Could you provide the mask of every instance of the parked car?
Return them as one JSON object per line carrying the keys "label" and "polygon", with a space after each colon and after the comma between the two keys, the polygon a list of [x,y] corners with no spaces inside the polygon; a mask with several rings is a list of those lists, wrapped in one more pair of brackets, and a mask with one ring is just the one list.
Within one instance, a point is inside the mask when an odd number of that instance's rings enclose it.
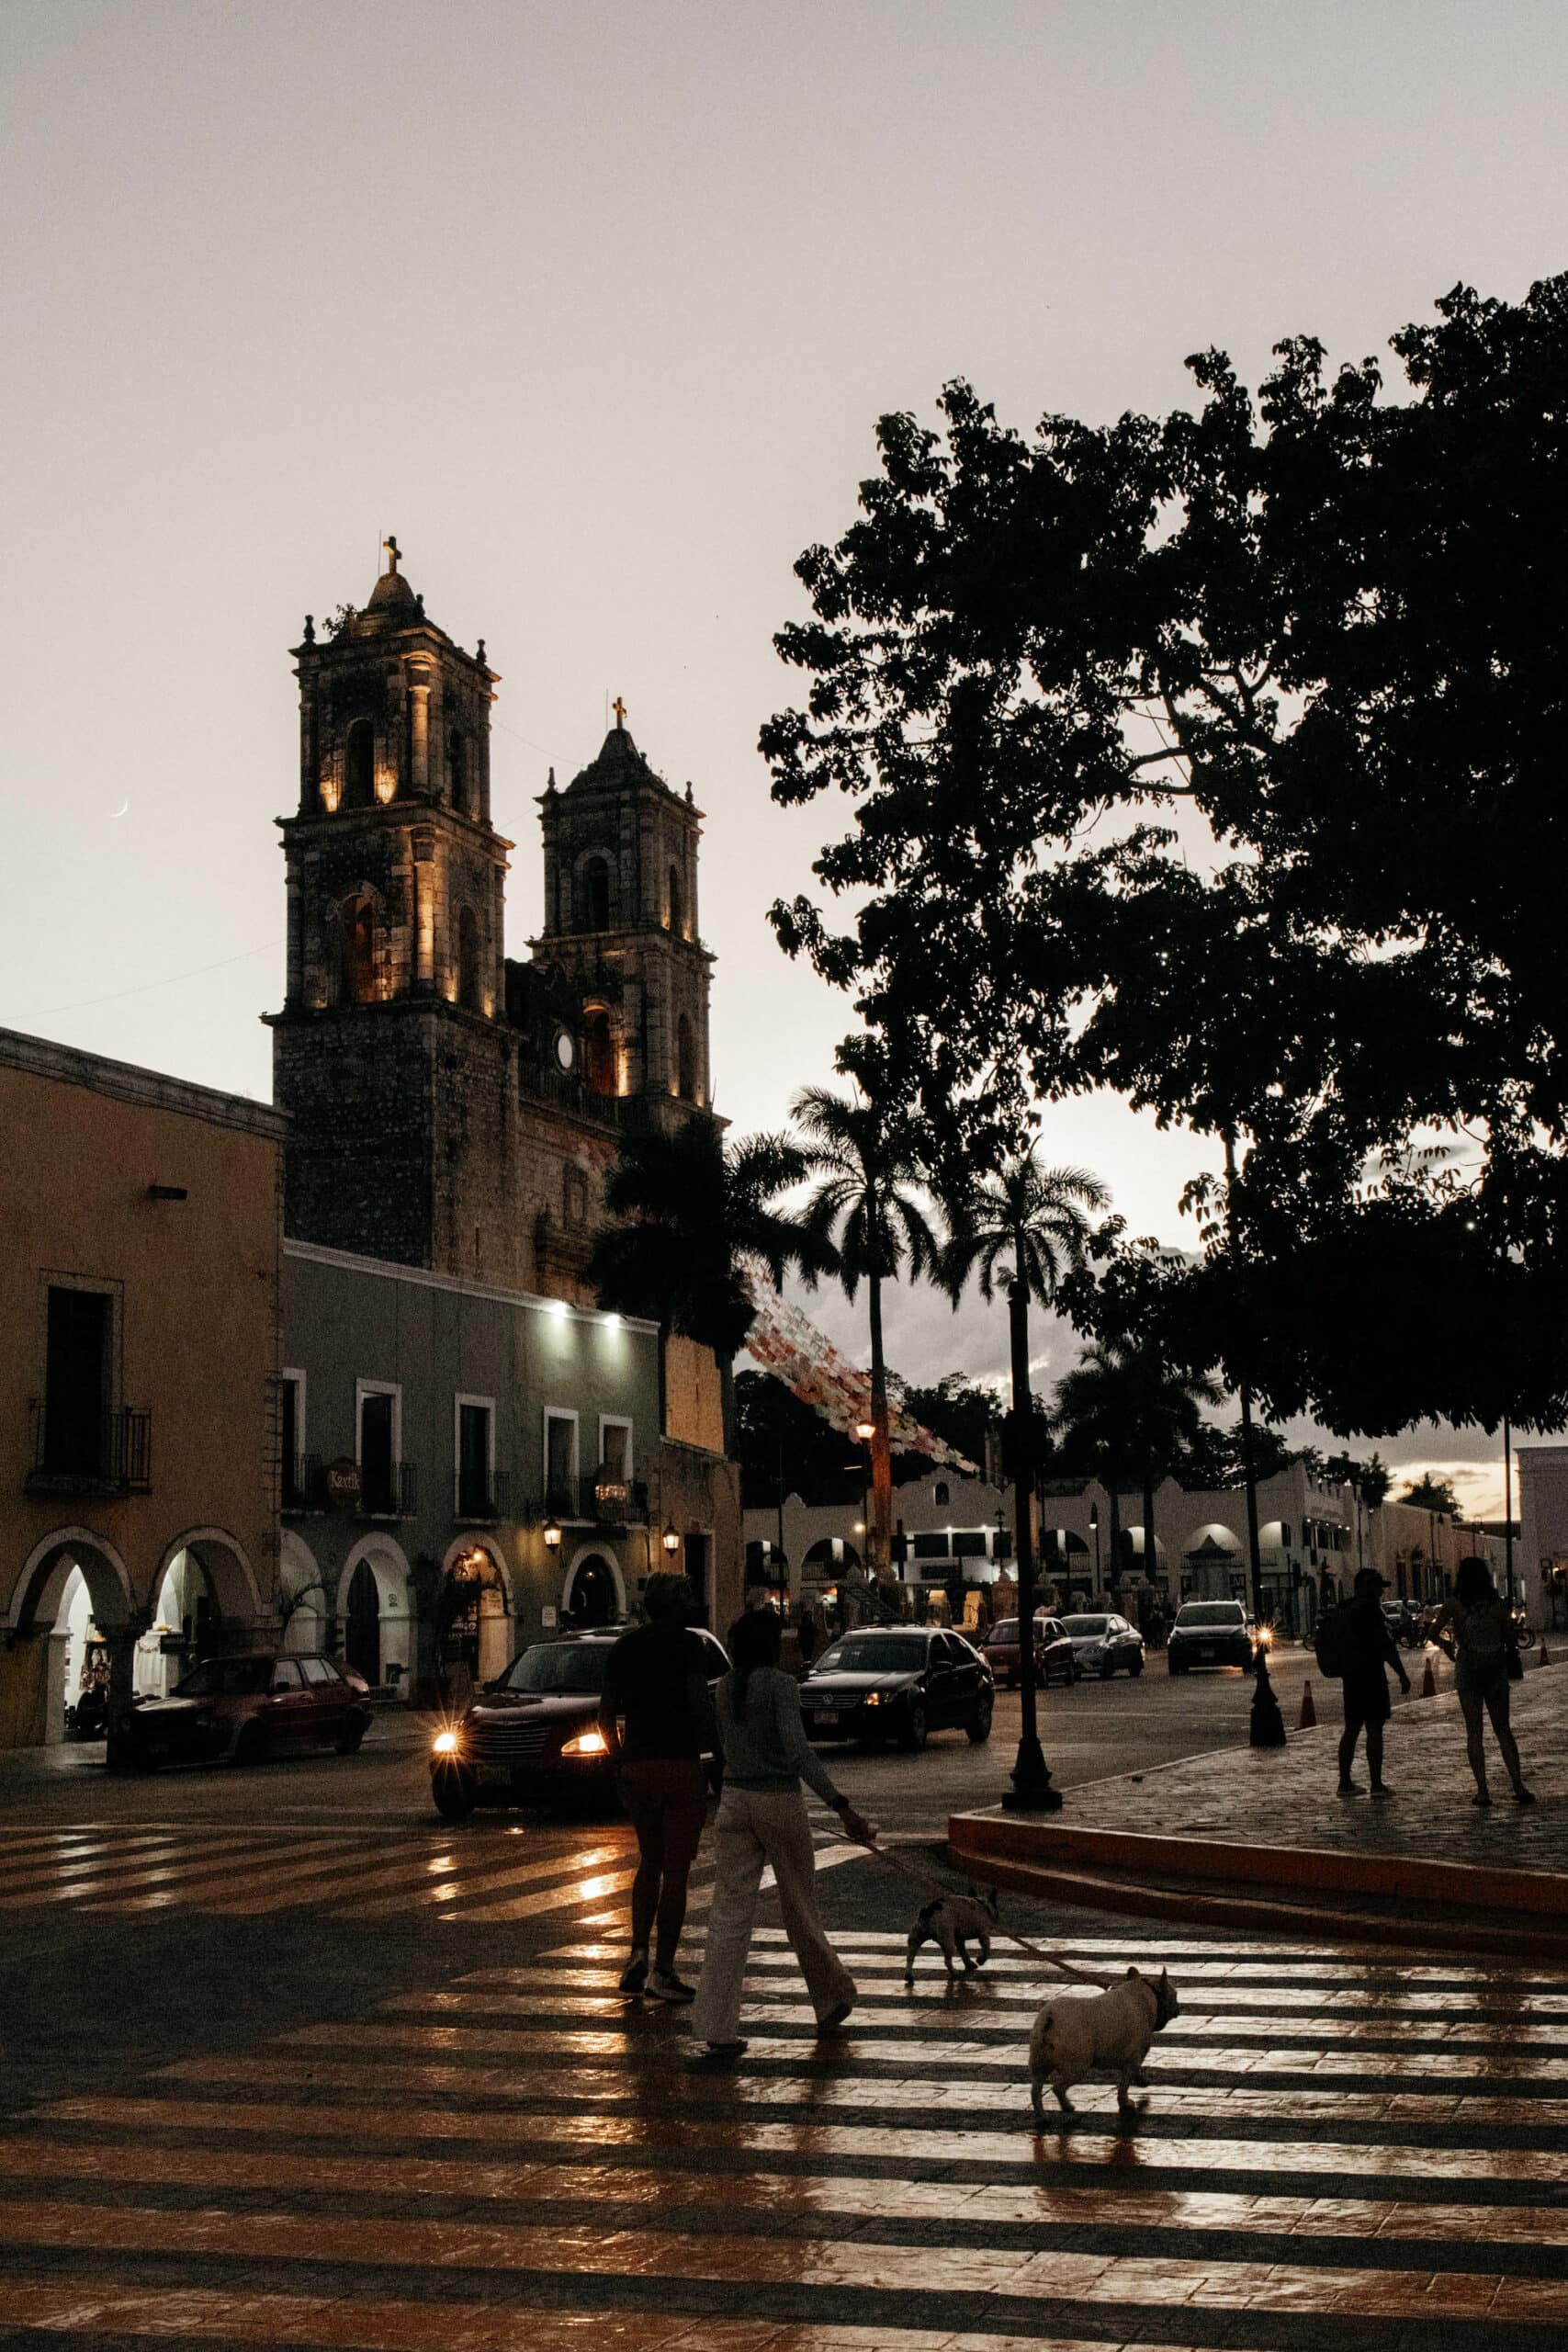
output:
{"label": "parked car", "polygon": [[208,1659],[192,1668],[164,1699],[139,1698],[121,1719],[126,1748],[131,1763],[141,1770],[164,1763],[220,1760],[251,1763],[309,1747],[333,1747],[342,1755],[356,1752],[373,1718],[365,1683],[324,1654],[254,1652]]}
{"label": "parked car", "polygon": [[974,1744],[989,1737],[994,1706],[994,1679],[988,1664],[966,1640],[950,1632],[896,1626],[858,1630],[839,1637],[801,1680],[800,1698],[807,1731],[814,1737],[839,1736],[879,1743],[892,1738],[911,1751],[922,1748],[931,1730],[962,1727]]}
{"label": "parked car", "polygon": [[[611,1754],[597,1720],[609,1655],[626,1627],[615,1626],[596,1632],[546,1640],[525,1648],[502,1676],[478,1691],[460,1719],[435,1734],[430,1755],[432,1793],[437,1811],[447,1820],[466,1820],[478,1806],[569,1800],[615,1801]],[[730,1661],[719,1642],[705,1630],[694,1629],[706,1657],[710,1690],[728,1669]],[[704,1759],[714,1775],[715,1758]]]}
{"label": "parked car", "polygon": [[1239,1600],[1187,1601],[1179,1608],[1168,1641],[1168,1671],[1174,1676],[1197,1667],[1235,1666],[1249,1671],[1254,1668],[1258,1639],[1245,1603]]}
{"label": "parked car", "polygon": [[1113,1612],[1072,1614],[1062,1621],[1065,1632],[1072,1643],[1078,1672],[1109,1679],[1120,1669],[1135,1678],[1143,1672],[1145,1647],[1140,1633],[1122,1616]]}
{"label": "parked car", "polygon": [[[1069,1688],[1079,1677],[1073,1644],[1058,1620],[1037,1612],[1034,1622],[1034,1651],[1036,1683],[1043,1687],[1056,1679]],[[1021,1647],[1017,1617],[998,1619],[987,1630],[979,1650],[998,1686],[1013,1687],[1021,1680]]]}

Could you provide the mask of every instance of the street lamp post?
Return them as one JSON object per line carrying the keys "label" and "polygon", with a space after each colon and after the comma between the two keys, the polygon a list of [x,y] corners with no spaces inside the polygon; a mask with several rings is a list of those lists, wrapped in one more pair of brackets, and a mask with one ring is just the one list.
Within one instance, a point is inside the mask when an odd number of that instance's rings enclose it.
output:
{"label": "street lamp post", "polygon": [[1091,1503],[1089,1512],[1089,1525],[1093,1540],[1095,1566],[1095,1589],[1097,1600],[1100,1592],[1101,1577],[1101,1562],[1099,1504]]}
{"label": "street lamp post", "polygon": [[1034,1628],[1036,1592],[1033,1521],[1034,1496],[1032,1420],[1026,1329],[1027,1295],[1016,1281],[1010,1294],[1010,1330],[1013,1412],[1014,1478],[1018,1581],[1021,1734],[1010,1789],[1001,1796],[1004,1809],[1021,1811],[1053,1811],[1062,1808],[1062,1794],[1053,1784],[1038,1735]]}
{"label": "street lamp post", "polygon": [[861,1566],[867,1578],[870,1593],[880,1614],[886,1610],[886,1595],[878,1589],[879,1582],[874,1563],[872,1559],[872,1492],[874,1480],[873,1444],[876,1432],[874,1422],[867,1419],[856,1422],[854,1433],[865,1452],[863,1465],[863,1518],[859,1530],[862,1537]]}

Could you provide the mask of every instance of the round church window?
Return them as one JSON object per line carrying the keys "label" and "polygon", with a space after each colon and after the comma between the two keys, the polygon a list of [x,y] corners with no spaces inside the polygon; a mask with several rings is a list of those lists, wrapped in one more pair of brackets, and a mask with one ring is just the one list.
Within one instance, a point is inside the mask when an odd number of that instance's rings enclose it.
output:
{"label": "round church window", "polygon": [[564,1072],[570,1072],[573,1068],[576,1057],[575,1044],[571,1034],[562,1027],[556,1032],[554,1042],[555,1057],[560,1069]]}

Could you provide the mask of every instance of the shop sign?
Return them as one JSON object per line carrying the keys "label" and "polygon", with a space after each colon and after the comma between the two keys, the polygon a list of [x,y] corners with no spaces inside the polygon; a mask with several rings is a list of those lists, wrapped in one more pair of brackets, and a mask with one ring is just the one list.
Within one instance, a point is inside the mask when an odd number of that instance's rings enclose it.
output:
{"label": "shop sign", "polygon": [[358,1466],[351,1458],[342,1458],[328,1464],[325,1471],[325,1483],[328,1500],[333,1506],[340,1508],[357,1501],[360,1489],[360,1477]]}

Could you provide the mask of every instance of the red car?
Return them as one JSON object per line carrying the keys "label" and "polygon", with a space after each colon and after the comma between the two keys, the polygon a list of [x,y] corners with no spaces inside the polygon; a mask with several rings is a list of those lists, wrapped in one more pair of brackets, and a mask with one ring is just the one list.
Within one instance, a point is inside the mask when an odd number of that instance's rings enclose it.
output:
{"label": "red car", "polygon": [[[1043,1687],[1055,1679],[1068,1687],[1080,1678],[1072,1643],[1058,1620],[1036,1612],[1034,1653],[1037,1686]],[[980,1650],[999,1687],[1016,1687],[1021,1678],[1018,1618],[998,1619],[987,1631]]]}
{"label": "red car", "polygon": [[129,1758],[141,1770],[162,1764],[226,1758],[243,1764],[310,1747],[331,1746],[343,1755],[356,1752],[373,1718],[361,1678],[323,1654],[256,1652],[209,1659],[194,1667],[165,1699],[139,1698],[123,1719],[121,1728]]}

